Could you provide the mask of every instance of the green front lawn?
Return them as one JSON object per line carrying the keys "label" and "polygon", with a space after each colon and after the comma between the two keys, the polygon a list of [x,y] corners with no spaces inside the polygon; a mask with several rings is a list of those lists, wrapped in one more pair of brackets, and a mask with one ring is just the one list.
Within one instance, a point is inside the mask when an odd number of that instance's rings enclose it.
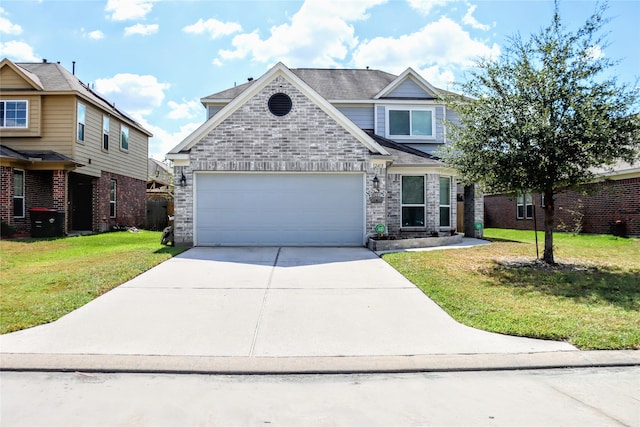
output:
{"label": "green front lawn", "polygon": [[161,232],[141,231],[139,233],[117,232],[75,237],[48,239],[21,239],[0,241],[0,333],[5,333],[53,321],[141,273],[181,252],[184,248],[165,247],[160,244]]}
{"label": "green front lawn", "polygon": [[[484,237],[494,242],[490,245],[461,249],[386,254],[383,258],[413,282],[453,317],[464,324],[489,331],[520,336],[567,341],[582,349],[640,349],[640,240],[618,238],[606,235],[576,235],[560,233],[554,234],[554,244],[557,266],[550,267],[534,262],[536,255],[533,231],[486,229]],[[540,255],[544,245],[544,236],[539,233]]]}

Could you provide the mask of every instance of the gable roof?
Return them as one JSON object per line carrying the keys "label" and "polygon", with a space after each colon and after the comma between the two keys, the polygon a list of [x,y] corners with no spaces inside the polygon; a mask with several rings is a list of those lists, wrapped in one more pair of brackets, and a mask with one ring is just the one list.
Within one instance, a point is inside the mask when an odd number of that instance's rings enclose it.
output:
{"label": "gable roof", "polygon": [[150,132],[145,129],[135,120],[122,110],[118,108],[111,102],[84,83],[58,63],[45,62],[33,63],[14,63],[5,58],[0,63],[0,67],[9,66],[29,82],[33,82],[39,85],[38,90],[57,93],[67,93],[72,92],[84,98],[103,110],[120,118],[148,136],[153,136]]}
{"label": "gable roof", "polygon": [[168,158],[179,159],[178,153],[187,151],[218,125],[277,77],[282,76],[294,86],[373,153],[390,155],[385,149],[331,104],[315,90],[283,64],[279,62],[260,78],[245,85],[245,89],[224,107],[188,136],[168,153]]}
{"label": "gable roof", "polygon": [[38,76],[35,74],[23,68],[18,66],[5,57],[0,63],[0,69],[7,67],[11,68],[11,69],[25,80],[29,84],[36,90],[45,90]]}
{"label": "gable roof", "polygon": [[411,79],[427,93],[431,95],[435,98],[439,97],[440,90],[434,87],[411,68],[409,66],[404,72],[376,94],[373,98],[378,99],[388,96],[406,80]]}

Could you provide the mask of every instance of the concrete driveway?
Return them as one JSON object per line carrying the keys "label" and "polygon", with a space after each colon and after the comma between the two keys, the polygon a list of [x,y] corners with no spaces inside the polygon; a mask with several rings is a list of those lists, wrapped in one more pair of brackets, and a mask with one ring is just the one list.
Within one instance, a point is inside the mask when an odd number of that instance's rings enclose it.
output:
{"label": "concrete driveway", "polygon": [[512,337],[480,331],[458,324],[411,283],[375,254],[363,248],[193,248],[122,285],[53,323],[1,336],[0,349],[1,353],[62,354],[254,357],[387,356],[487,353],[524,353],[575,350],[573,346],[565,343]]}

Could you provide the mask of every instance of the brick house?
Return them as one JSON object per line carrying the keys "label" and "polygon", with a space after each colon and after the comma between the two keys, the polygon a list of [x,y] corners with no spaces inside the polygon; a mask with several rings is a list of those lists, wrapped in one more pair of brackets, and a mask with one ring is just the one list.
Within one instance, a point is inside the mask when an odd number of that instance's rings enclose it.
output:
{"label": "brick house", "polygon": [[[380,223],[385,226],[388,234],[399,237],[424,236],[452,232],[456,227],[456,171],[447,167],[433,152],[446,142],[445,118],[454,119],[442,100],[443,91],[434,87],[410,68],[399,76],[375,70],[290,69],[279,62],[260,78],[201,99],[209,119],[167,154],[174,163],[175,181],[175,240],[180,245],[290,245],[362,246]],[[482,204],[475,201],[473,191],[470,196],[470,222],[482,220]]]}
{"label": "brick house", "polygon": [[[582,232],[596,234],[613,234],[625,236],[640,236],[640,163],[630,165],[620,161],[611,172],[603,169],[596,171],[596,179],[578,190],[568,189],[556,195],[555,225],[557,231]],[[502,194],[484,195],[486,227],[533,230],[536,221],[539,231],[544,228],[544,215],[541,194],[528,194],[508,195]]]}
{"label": "brick house", "polygon": [[57,63],[14,63],[7,59],[0,60],[0,163],[1,189],[0,220],[22,232],[30,232],[32,208],[46,208],[56,212],[64,223],[61,228],[62,234],[74,231],[104,231],[115,225],[139,226],[144,224],[146,211],[145,202],[149,132]]}

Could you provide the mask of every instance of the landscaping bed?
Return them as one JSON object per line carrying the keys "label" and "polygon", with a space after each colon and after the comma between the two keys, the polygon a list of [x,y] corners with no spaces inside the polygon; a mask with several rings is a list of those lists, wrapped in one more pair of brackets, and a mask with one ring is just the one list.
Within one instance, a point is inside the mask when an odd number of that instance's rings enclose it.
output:
{"label": "landscaping bed", "polygon": [[432,247],[449,245],[462,242],[462,234],[455,234],[453,235],[413,238],[389,239],[369,238],[367,247],[373,251],[385,251]]}

